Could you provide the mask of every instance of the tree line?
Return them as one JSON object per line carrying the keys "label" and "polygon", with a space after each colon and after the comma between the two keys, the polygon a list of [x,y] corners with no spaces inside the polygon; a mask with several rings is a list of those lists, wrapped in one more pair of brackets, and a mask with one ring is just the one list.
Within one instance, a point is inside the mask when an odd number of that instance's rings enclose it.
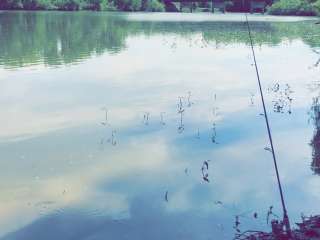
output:
{"label": "tree line", "polygon": [[[0,0],[0,9],[5,10],[55,10],[72,11],[83,10],[106,11],[146,11],[150,12],[173,11],[178,11],[175,6],[168,0]],[[311,16],[320,15],[320,0],[259,0],[265,2],[268,13],[274,15],[300,15]],[[249,11],[251,1],[260,1],[258,0],[218,0],[226,2],[226,11],[238,12]],[[200,9],[205,7],[210,8],[211,1],[203,0],[196,3],[192,3],[195,9]],[[183,5],[187,5],[191,2],[181,0]]]}
{"label": "tree line", "polygon": [[5,10],[58,10],[71,11],[84,10],[107,11],[111,11],[115,10],[124,11],[164,11],[164,4],[156,0],[0,0],[0,9]]}

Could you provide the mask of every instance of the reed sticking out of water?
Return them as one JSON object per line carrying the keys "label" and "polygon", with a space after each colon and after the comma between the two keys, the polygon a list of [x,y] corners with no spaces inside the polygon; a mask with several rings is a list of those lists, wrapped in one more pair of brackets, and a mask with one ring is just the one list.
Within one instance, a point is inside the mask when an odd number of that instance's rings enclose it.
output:
{"label": "reed sticking out of water", "polygon": [[[313,66],[316,67],[318,67],[320,63],[320,57]],[[320,55],[320,52],[315,50],[312,51],[314,52],[319,55]]]}
{"label": "reed sticking out of water", "polygon": [[188,103],[187,106],[190,107],[194,104],[191,100],[191,91],[189,91],[188,94],[187,99]]}
{"label": "reed sticking out of water", "polygon": [[211,160],[206,160],[208,161],[204,161],[202,167],[201,166],[202,178],[203,180],[209,183],[210,182],[209,179],[209,161]]}
{"label": "reed sticking out of water", "polygon": [[100,143],[101,148],[102,146],[102,151],[103,149],[103,148],[105,144],[105,143],[109,143],[113,146],[116,146],[117,145],[116,136],[116,131],[114,130],[111,131],[111,135],[105,142],[105,138],[101,138]]}
{"label": "reed sticking out of water", "polygon": [[240,217],[241,216],[237,215],[235,217],[234,227],[233,227],[236,231],[236,232],[240,233],[242,231],[239,229],[240,223],[241,225],[240,221]]}
{"label": "reed sticking out of water", "polygon": [[149,125],[149,121],[150,113],[149,112],[145,112],[143,116],[143,124],[145,125]]}
{"label": "reed sticking out of water", "polygon": [[250,105],[248,106],[253,107],[254,107],[254,100],[255,94],[251,92],[250,93]]}
{"label": "reed sticking out of water", "polygon": [[200,132],[198,127],[196,137],[198,139],[200,139]]}
{"label": "reed sticking out of water", "polygon": [[213,93],[212,96],[214,103],[217,99],[217,94],[215,93]]}
{"label": "reed sticking out of water", "polygon": [[161,112],[160,115],[160,124],[164,126],[165,125],[166,125],[165,121],[164,120],[164,116],[165,112]]}
{"label": "reed sticking out of water", "polygon": [[178,133],[182,133],[184,130],[183,118],[183,114],[185,110],[183,107],[183,105],[182,98],[184,97],[179,97],[178,109],[178,113],[180,116],[180,120],[178,128]]}
{"label": "reed sticking out of water", "polygon": [[214,120],[219,114],[218,110],[220,109],[217,107],[213,107],[212,110],[212,115]]}
{"label": "reed sticking out of water", "polygon": [[104,111],[105,111],[105,120],[102,122],[100,123],[105,126],[109,125],[108,120],[108,109],[105,107],[101,109]]}
{"label": "reed sticking out of water", "polygon": [[217,140],[216,139],[217,135],[216,130],[216,124],[214,123],[212,124],[212,128],[211,139],[212,143],[217,144],[218,144]]}
{"label": "reed sticking out of water", "polygon": [[269,224],[270,216],[272,216],[278,218],[280,218],[275,214],[273,212],[273,206],[270,206],[268,211],[267,214],[266,220],[267,224]]}
{"label": "reed sticking out of water", "polygon": [[116,131],[114,130],[112,130],[111,134],[111,138],[109,140],[111,144],[111,145],[115,146],[117,144],[116,137]]}

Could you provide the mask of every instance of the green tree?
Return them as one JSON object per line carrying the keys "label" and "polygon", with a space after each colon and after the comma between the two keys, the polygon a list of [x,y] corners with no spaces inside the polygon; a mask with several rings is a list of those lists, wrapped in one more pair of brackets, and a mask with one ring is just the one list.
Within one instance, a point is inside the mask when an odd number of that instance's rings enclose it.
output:
{"label": "green tree", "polygon": [[275,15],[295,15],[310,16],[314,16],[318,14],[318,12],[315,6],[310,2],[306,0],[280,0],[272,5],[268,10],[269,13]]}
{"label": "green tree", "polygon": [[81,8],[81,0],[53,0],[53,5],[54,5],[58,8],[56,9],[62,10],[73,11],[80,10]]}
{"label": "green tree", "polygon": [[154,12],[161,12],[165,10],[164,5],[157,0],[143,0],[142,3],[142,5],[141,10],[145,11]]}
{"label": "green tree", "polygon": [[22,1],[20,0],[1,0],[0,3],[0,9],[22,9],[23,7]]}
{"label": "green tree", "polygon": [[96,11],[107,10],[108,8],[108,1],[106,0],[86,0],[83,6],[83,9],[93,10]]}

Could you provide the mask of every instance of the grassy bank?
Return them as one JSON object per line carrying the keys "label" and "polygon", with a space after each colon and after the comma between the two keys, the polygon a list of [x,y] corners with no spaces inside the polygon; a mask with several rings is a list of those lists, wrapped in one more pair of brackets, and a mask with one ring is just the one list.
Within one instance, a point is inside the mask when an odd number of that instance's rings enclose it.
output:
{"label": "grassy bank", "polygon": [[320,0],[281,0],[276,2],[268,9],[268,13],[272,15],[288,15],[307,16],[316,16],[320,14]]}

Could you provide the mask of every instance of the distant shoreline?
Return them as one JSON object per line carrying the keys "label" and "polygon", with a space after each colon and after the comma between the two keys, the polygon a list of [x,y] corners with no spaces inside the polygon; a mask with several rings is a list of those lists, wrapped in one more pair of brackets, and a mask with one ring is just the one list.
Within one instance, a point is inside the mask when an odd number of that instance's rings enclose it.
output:
{"label": "distant shoreline", "polygon": [[[195,12],[191,13],[185,12],[154,12],[136,11],[132,12],[126,11],[103,11],[81,10],[74,11],[62,10],[27,10],[23,9],[15,10],[8,10],[0,9],[0,13],[3,12],[43,12],[52,13],[56,12],[65,13],[95,13],[100,14],[104,13],[115,14],[125,14],[130,20],[135,21],[141,21],[139,20],[148,21],[167,21],[174,22],[178,21],[182,22],[187,21],[199,22],[206,21],[218,21],[233,22],[244,21],[244,12],[228,12],[224,14],[220,13],[202,12]],[[266,14],[256,13],[252,14],[248,13],[249,19],[251,21],[278,22],[290,22],[307,21],[305,20],[314,21],[318,21],[320,18],[319,16],[299,16],[277,15]],[[162,18],[165,14],[166,19]]]}
{"label": "distant shoreline", "polygon": [[27,11],[81,11],[118,12],[160,12],[191,13],[195,12],[206,13],[226,13],[224,12],[233,13],[247,12],[254,13],[262,13],[274,16],[320,16],[320,0],[235,0],[0,0],[0,10],[14,10],[18,11],[22,10]]}
{"label": "distant shoreline", "polygon": [[[187,12],[159,12],[137,11],[131,11],[109,10],[98,11],[81,9],[82,10],[61,10],[53,9],[55,10],[41,9],[30,10],[28,9],[0,9],[0,13],[3,12],[48,12],[48,13],[52,12],[73,13],[80,12],[103,13],[113,13],[122,14],[139,15],[144,14],[142,15],[147,15],[168,14],[173,16],[176,15],[181,15],[188,16],[192,15],[197,16],[201,15],[206,16],[213,16],[213,19],[218,18],[222,18],[226,21],[238,21],[233,16],[248,14],[248,16],[253,18],[252,21],[260,20],[269,21],[292,21],[315,20],[319,20],[320,16],[312,16],[290,15],[276,15],[265,13],[266,14],[257,13],[251,14],[248,12],[227,12],[223,14],[222,13],[200,12],[191,12],[193,13]],[[160,20],[163,21],[163,19]]]}

